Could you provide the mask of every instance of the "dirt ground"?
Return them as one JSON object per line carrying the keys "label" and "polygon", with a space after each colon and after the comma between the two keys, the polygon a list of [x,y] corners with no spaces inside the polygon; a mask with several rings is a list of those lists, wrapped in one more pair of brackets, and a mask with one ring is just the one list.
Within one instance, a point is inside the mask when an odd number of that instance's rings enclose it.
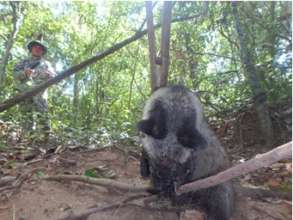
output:
{"label": "dirt ground", "polygon": [[[43,180],[41,176],[46,175],[69,174],[83,175],[87,170],[99,167],[104,167],[115,172],[115,179],[122,182],[142,184],[146,182],[139,177],[139,161],[133,156],[129,156],[114,147],[102,150],[70,150],[68,149],[61,153],[52,155],[39,161],[35,160],[34,163],[29,164],[25,161],[19,161],[9,167],[7,166],[1,169],[3,175],[16,176],[34,171],[34,174],[27,178],[17,191],[11,190],[2,191],[1,195],[0,210],[0,220],[56,220],[69,215],[71,213],[79,213],[91,208],[106,207],[112,204],[116,204],[131,195],[131,193],[123,193],[100,186],[94,186],[89,184],[74,182],[60,182]],[[257,201],[247,198],[241,198],[241,205],[242,213],[245,213],[245,218],[235,217],[234,219],[265,220],[288,220],[292,218],[291,209],[292,206],[291,201],[281,200],[280,199]],[[100,220],[148,220],[179,219],[175,211],[160,211],[145,207],[133,204],[125,205],[121,205],[110,209],[93,214],[88,218],[81,218],[79,219]],[[181,220],[203,220],[201,212],[189,210],[181,214]]]}

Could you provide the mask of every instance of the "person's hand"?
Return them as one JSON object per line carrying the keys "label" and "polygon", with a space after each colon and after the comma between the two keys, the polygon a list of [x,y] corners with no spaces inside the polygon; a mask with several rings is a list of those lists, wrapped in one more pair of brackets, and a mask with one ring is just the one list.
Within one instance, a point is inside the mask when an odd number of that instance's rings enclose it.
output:
{"label": "person's hand", "polygon": [[45,71],[46,76],[49,78],[53,78],[53,73],[51,71],[47,70],[48,71]]}
{"label": "person's hand", "polygon": [[33,69],[27,68],[24,70],[26,76],[29,77],[31,77],[33,73]]}

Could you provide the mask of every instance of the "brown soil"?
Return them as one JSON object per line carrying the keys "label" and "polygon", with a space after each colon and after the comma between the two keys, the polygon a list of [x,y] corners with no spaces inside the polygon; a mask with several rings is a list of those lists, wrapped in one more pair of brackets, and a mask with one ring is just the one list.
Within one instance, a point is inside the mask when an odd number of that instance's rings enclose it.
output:
{"label": "brown soil", "polygon": [[[129,194],[123,194],[101,187],[73,182],[58,182],[41,180],[37,175],[35,175],[22,185],[21,189],[8,199],[5,199],[2,194],[2,201],[0,204],[0,219],[7,220],[13,219],[42,220],[57,219],[71,212],[75,213],[86,210],[91,207],[103,207],[123,200]],[[119,151],[111,149],[101,151],[79,152],[74,152],[66,151],[60,155],[56,155],[31,165],[24,166],[20,162],[10,175],[15,175],[31,171],[37,168],[43,171],[41,172],[49,175],[62,174],[75,174],[82,175],[86,170],[98,167],[102,165],[106,165],[108,169],[115,171],[117,176],[116,179],[122,182],[130,183],[134,182],[141,183],[144,181],[139,178],[138,169],[139,161],[132,157],[126,158]],[[91,215],[90,219],[126,219],[171,219],[177,216],[175,213],[161,212],[156,212],[139,207],[130,206],[126,207],[116,208],[109,211]],[[67,166],[65,160],[76,161],[76,165]]]}
{"label": "brown soil", "polygon": [[[108,168],[116,172],[116,180],[129,183],[145,183],[139,176],[139,161],[133,157],[126,157],[124,153],[113,148],[93,151],[86,152],[78,151],[73,152],[68,150],[58,155],[53,155],[48,158],[30,165],[24,166],[24,163],[18,162],[13,169],[3,169],[2,171],[12,176],[38,169],[43,171],[34,175],[23,184],[20,189],[11,196],[7,190],[8,200],[2,195],[2,200],[0,204],[0,220],[47,220],[58,219],[65,216],[71,212],[75,213],[82,212],[92,207],[104,207],[121,201],[129,195],[129,193],[121,193],[101,187],[75,182],[58,182],[41,180],[39,176],[42,174],[50,175],[63,174],[75,174],[82,175],[86,170],[104,165]],[[287,220],[291,219],[291,202],[288,201],[278,200],[267,202],[254,201],[244,198],[241,202],[242,212],[251,219],[264,219],[271,220],[282,219]],[[94,220],[125,220],[145,220],[178,219],[176,212],[156,211],[142,207],[130,205],[125,207],[116,208],[103,212],[99,212],[90,216],[88,219]],[[190,210],[182,214],[181,220],[201,220],[202,216],[199,212]],[[76,161],[76,165],[68,165],[65,161]],[[239,216],[234,219],[240,219]]]}

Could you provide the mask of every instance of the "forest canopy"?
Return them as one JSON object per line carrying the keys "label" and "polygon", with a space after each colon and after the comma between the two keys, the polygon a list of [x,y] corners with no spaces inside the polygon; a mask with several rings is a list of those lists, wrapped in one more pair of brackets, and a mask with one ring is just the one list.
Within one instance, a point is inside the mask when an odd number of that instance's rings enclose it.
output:
{"label": "forest canopy", "polygon": [[[291,102],[292,74],[292,22],[291,2],[243,2],[238,4],[237,15],[230,2],[186,2],[173,2],[170,41],[170,57],[169,84],[182,84],[199,93],[207,115],[212,119],[222,119],[252,104],[255,97],[253,90],[255,81],[251,81],[248,75],[252,71],[259,86],[266,97],[266,103],[269,107]],[[13,68],[18,61],[28,56],[26,44],[41,33],[48,46],[47,59],[53,63],[55,70],[59,73],[132,36],[136,33],[146,29],[145,2],[106,1],[88,2],[7,2],[0,2],[0,51],[1,55],[0,70],[0,98],[1,102],[17,94],[15,88],[15,80],[13,76]],[[53,131],[65,140],[74,137],[82,142],[110,144],[114,141],[130,140],[137,133],[135,125],[141,115],[142,108],[150,93],[150,76],[147,34],[101,60],[91,65],[49,89],[49,105]],[[0,113],[0,119],[18,124],[23,116],[16,105],[8,110]],[[158,2],[153,9],[155,25],[161,23],[162,2]],[[156,28],[156,38],[160,40],[160,28]],[[245,64],[247,54],[250,62]],[[237,29],[241,24],[241,31]]]}

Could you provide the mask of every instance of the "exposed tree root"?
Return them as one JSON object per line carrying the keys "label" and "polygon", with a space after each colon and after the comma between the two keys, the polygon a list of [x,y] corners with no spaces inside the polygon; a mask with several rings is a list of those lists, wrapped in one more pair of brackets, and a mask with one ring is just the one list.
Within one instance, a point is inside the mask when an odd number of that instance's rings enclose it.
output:
{"label": "exposed tree root", "polygon": [[145,192],[153,190],[151,189],[153,188],[143,185],[139,185],[134,183],[132,184],[123,183],[118,181],[113,180],[104,178],[94,178],[85,176],[73,175],[58,175],[54,176],[48,176],[41,178],[46,180],[63,181],[76,181],[91,184],[107,187],[105,188],[112,188],[123,191],[130,192]]}

